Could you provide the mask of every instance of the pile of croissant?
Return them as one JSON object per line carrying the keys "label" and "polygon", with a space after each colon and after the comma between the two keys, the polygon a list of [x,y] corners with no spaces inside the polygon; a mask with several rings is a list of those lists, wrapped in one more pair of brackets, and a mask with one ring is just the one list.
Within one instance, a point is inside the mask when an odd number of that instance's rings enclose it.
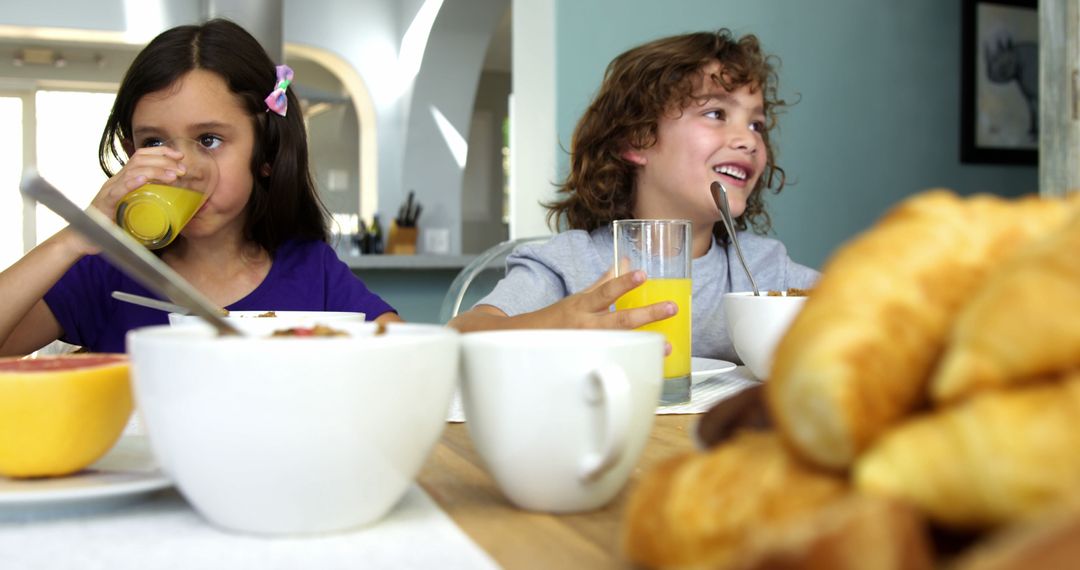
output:
{"label": "pile of croissant", "polygon": [[[629,560],[651,567],[688,568],[1035,568],[1080,566],[1080,298],[1080,192],[1065,198],[1027,197],[1011,200],[982,195],[963,198],[943,189],[918,194],[897,206],[874,226],[839,249],[779,346],[763,395],[772,429],[740,432],[710,450],[674,458],[648,473],[632,493],[624,522],[623,548]],[[967,537],[951,553],[942,537]]]}

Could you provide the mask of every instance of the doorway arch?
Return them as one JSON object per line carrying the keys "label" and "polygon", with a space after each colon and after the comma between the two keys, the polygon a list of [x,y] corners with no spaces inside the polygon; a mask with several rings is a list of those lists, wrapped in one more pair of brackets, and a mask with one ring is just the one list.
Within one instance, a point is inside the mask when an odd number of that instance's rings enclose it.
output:
{"label": "doorway arch", "polygon": [[340,80],[355,108],[360,136],[358,161],[359,181],[359,211],[369,215],[378,211],[378,189],[377,124],[375,107],[370,92],[363,80],[352,65],[332,52],[307,45],[286,43],[285,48],[286,56],[294,56],[314,61],[331,72]]}

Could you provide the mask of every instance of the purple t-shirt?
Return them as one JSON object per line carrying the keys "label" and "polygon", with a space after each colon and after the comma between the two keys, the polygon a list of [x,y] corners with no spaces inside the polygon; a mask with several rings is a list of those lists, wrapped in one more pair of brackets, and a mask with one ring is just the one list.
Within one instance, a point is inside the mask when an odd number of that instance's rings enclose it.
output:
{"label": "purple t-shirt", "polygon": [[[112,299],[111,292],[117,290],[150,297],[160,298],[114,267],[100,255],[82,257],[46,294],[44,299],[64,331],[61,340],[84,347],[93,352],[125,352],[125,334],[136,327],[168,323],[167,313]],[[279,247],[267,276],[250,294],[225,308],[231,310],[312,310],[364,312],[368,321],[394,309],[366,287],[336,255],[333,249],[322,241],[288,241]]]}

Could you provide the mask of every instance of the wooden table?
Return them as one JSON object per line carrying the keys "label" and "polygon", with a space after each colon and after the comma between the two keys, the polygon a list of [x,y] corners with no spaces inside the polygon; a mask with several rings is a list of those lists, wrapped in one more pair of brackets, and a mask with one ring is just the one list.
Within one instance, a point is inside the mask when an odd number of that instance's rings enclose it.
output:
{"label": "wooden table", "polygon": [[479,546],[485,550],[502,566],[508,568],[628,568],[633,566],[622,558],[619,545],[622,517],[626,502],[637,480],[648,470],[664,459],[694,449],[689,434],[698,415],[657,415],[649,441],[629,483],[611,503],[602,509],[581,514],[553,515],[523,511],[512,506],[499,490],[485,469],[469,438],[465,424],[449,424],[419,477],[421,486]]}

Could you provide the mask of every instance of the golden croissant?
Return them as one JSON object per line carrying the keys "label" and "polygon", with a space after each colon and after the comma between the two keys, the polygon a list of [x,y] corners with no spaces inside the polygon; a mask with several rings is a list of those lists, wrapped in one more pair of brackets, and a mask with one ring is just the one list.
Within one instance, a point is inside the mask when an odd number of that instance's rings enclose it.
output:
{"label": "golden croissant", "polygon": [[763,527],[780,525],[806,514],[848,493],[848,482],[807,466],[787,452],[776,434],[763,432],[744,432],[706,454],[690,454],[674,458],[648,473],[635,490],[627,507],[623,549],[633,561],[652,567],[668,566],[709,565],[719,567],[737,567],[739,561],[751,555],[754,539],[760,539]]}
{"label": "golden croissant", "polygon": [[624,550],[633,561],[652,567],[728,569],[844,569],[913,570],[930,567],[931,556],[922,517],[908,505],[890,499],[852,494],[845,480],[808,466],[786,451],[775,433],[743,432],[707,454],[690,454],[676,458],[651,471],[635,490],[626,513]]}
{"label": "golden croissant", "polygon": [[845,468],[885,430],[917,407],[923,399],[931,370],[942,351],[952,320],[994,266],[1019,247],[1064,225],[1080,200],[1025,198],[1012,201],[985,195],[962,199],[949,192],[940,190],[923,193],[903,202],[869,230],[843,246],[825,266],[822,277],[776,350],[772,374],[766,386],[768,404],[780,432],[803,457],[828,468]]}
{"label": "golden croissant", "polygon": [[911,420],[889,432],[857,461],[853,479],[859,491],[884,494],[912,501],[934,521],[959,529],[977,529],[1025,519],[1045,509],[1073,499],[1080,487],[1080,371],[1065,379],[1011,390],[985,392],[956,405]]}
{"label": "golden croissant", "polygon": [[1080,217],[1075,217],[1065,228],[1025,248],[994,272],[960,313],[949,336],[947,351],[931,382],[931,396],[938,402],[956,401],[978,390],[1021,384],[1074,369],[1080,369]]}

